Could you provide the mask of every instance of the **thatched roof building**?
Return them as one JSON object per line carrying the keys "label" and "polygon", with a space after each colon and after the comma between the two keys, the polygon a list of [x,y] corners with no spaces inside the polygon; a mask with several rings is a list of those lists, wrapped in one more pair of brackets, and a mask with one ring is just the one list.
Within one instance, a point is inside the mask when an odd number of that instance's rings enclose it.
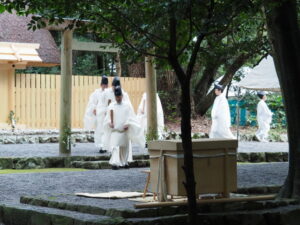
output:
{"label": "thatched roof building", "polygon": [[40,44],[40,46],[37,50],[39,56],[42,60],[42,62],[29,62],[26,66],[54,66],[60,64],[60,52],[51,34],[48,30],[44,29],[40,29],[35,31],[31,30],[28,30],[27,25],[31,19],[31,17],[18,16],[15,14],[10,14],[6,12],[0,14],[0,42],[28,43]]}

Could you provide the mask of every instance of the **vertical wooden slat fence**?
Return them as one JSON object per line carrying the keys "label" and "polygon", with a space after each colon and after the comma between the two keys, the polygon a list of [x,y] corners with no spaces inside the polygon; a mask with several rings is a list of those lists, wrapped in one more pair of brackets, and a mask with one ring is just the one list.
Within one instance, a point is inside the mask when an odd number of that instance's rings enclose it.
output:
{"label": "vertical wooden slat fence", "polygon": [[[14,99],[14,108],[17,120],[17,124],[23,125],[27,128],[46,129],[59,128],[60,87],[60,75],[30,74],[15,74],[13,82],[14,84],[12,93],[15,95],[11,97]],[[88,100],[90,95],[95,89],[100,87],[101,77],[97,76],[79,76],[77,75],[72,77],[72,128],[83,128],[83,118]],[[145,78],[135,78],[121,77],[122,88],[127,92],[136,111],[143,93],[145,92]],[[113,78],[109,76],[109,84],[111,84]]]}

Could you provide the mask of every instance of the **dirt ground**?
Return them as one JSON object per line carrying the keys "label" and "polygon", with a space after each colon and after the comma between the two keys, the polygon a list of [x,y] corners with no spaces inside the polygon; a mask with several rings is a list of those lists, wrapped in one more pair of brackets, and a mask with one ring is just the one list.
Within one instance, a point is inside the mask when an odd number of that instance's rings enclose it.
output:
{"label": "dirt ground", "polygon": [[[211,125],[211,119],[210,119],[206,117],[200,117],[200,116],[195,119],[192,119],[192,132],[195,133],[201,132],[205,133],[209,133]],[[177,131],[175,132],[180,132],[180,118],[178,118],[173,122],[174,121],[170,122],[168,120],[165,124],[168,130]]]}
{"label": "dirt ground", "polygon": [[[203,117],[200,116],[195,119],[192,119],[192,132],[195,133],[208,133],[210,132],[211,124],[211,119],[208,117],[203,116]],[[171,122],[170,121],[166,121],[165,125],[167,128],[167,130],[178,132],[180,132],[180,118],[177,118],[177,119]],[[240,134],[255,134],[257,127],[255,126],[240,126],[239,129]],[[278,129],[271,128],[270,133],[286,134],[286,129]],[[237,129],[236,125],[232,125],[231,130],[234,134],[235,133]]]}

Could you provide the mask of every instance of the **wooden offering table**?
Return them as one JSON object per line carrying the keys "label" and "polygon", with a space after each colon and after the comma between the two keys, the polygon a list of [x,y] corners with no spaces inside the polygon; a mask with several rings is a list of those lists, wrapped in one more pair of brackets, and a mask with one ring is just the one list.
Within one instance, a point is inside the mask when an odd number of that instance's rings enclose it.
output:
{"label": "wooden offering table", "polygon": [[[198,139],[193,141],[192,146],[194,161],[194,170],[196,185],[196,194],[220,194],[224,197],[229,197],[229,193],[237,190],[237,165],[236,160],[238,141],[234,139]],[[148,143],[148,149],[150,157],[150,179],[151,189],[153,193],[166,192],[166,194],[173,196],[186,196],[186,191],[183,183],[185,180],[185,175],[183,169],[184,161],[183,154],[184,154],[181,140],[165,140],[163,141],[152,141]],[[162,183],[164,184],[164,188],[159,188]]]}

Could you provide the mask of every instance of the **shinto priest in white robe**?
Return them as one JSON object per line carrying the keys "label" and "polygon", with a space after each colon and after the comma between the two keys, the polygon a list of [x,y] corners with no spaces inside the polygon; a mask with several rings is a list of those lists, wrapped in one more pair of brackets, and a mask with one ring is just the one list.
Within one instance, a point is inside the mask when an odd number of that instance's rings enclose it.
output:
{"label": "shinto priest in white robe", "polygon": [[[105,135],[105,144],[104,148],[111,151],[111,158],[109,162],[111,165],[118,166],[124,166],[128,165],[128,162],[132,161],[132,143],[136,144],[142,147],[146,146],[145,145],[145,139],[142,130],[130,105],[127,101],[122,101],[120,104],[115,101],[109,105],[105,119],[104,123]],[[110,114],[111,110],[113,113],[113,121],[114,127],[112,128],[110,127],[111,119]],[[127,130],[124,129],[124,126],[128,126]]]}
{"label": "shinto priest in white robe", "polygon": [[[137,117],[143,130],[145,135],[146,135],[147,131],[147,96],[145,92],[142,97],[141,101],[139,105],[137,113]],[[164,129],[164,115],[162,105],[159,97],[157,93],[156,95],[157,109],[157,122],[158,134],[159,136],[163,133]]]}
{"label": "shinto priest in white robe", "polygon": [[[113,87],[109,88],[107,88],[105,92],[105,96],[107,104],[108,105],[112,102],[116,101],[115,100],[115,97]],[[123,88],[122,90],[123,95],[123,99],[122,101],[128,102],[128,103],[132,109],[133,111],[133,107],[128,94],[127,93]]]}
{"label": "shinto priest in white robe", "polygon": [[268,133],[270,129],[270,125],[272,120],[272,116],[273,114],[268,107],[264,100],[260,100],[257,106],[257,115],[258,129],[256,133],[257,138],[261,141],[267,141],[268,135]]}
{"label": "shinto priest in white robe", "polygon": [[107,108],[105,93],[106,88],[108,83],[108,80],[106,76],[103,76],[101,82],[101,88],[95,90],[90,96],[88,104],[86,110],[84,118],[84,128],[90,130],[95,129],[94,138],[96,147],[98,148],[102,148],[103,146],[103,139],[102,141],[103,133],[103,124]]}
{"label": "shinto priest in white robe", "polygon": [[225,138],[234,139],[235,137],[232,133],[230,129],[231,123],[229,105],[224,93],[221,94],[215,98],[212,110],[211,112],[212,122],[211,130],[209,136],[211,138]]}

